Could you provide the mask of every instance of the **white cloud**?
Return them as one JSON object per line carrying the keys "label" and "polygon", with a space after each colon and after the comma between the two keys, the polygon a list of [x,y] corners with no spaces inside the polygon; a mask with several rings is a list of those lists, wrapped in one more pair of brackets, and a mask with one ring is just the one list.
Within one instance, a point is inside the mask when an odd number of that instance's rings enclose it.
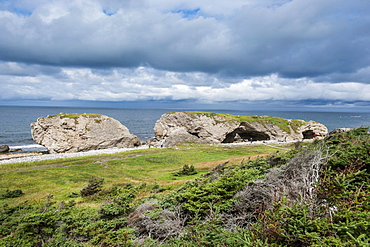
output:
{"label": "white cloud", "polygon": [[59,74],[28,76],[0,76],[0,80],[8,82],[1,85],[1,93],[0,99],[25,98],[35,99],[40,98],[49,98],[53,100],[84,100],[117,101],[154,100],[170,99],[175,100],[193,100],[206,103],[215,102],[254,101],[266,100],[273,101],[331,100],[362,101],[370,101],[370,84],[354,82],[333,83],[323,82],[319,83],[307,78],[293,79],[281,78],[276,74],[248,79],[230,79],[221,88],[218,76],[201,73],[191,73],[160,71],[150,68],[140,67],[135,69],[118,69],[103,71],[84,68],[63,68]]}

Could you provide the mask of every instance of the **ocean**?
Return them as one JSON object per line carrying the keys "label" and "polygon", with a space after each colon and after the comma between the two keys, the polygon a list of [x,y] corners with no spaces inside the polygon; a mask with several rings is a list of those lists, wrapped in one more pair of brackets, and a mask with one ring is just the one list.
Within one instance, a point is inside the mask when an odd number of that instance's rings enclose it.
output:
{"label": "ocean", "polygon": [[[168,112],[179,111],[179,109],[129,109],[107,108],[84,108],[62,107],[34,107],[12,106],[0,106],[0,145],[8,145],[12,148],[21,148],[24,152],[41,151],[45,151],[45,148],[35,143],[32,138],[30,124],[36,122],[37,118],[57,114],[62,112],[71,113],[92,113],[103,114],[118,120],[130,130],[130,133],[137,135],[141,141],[146,141],[154,136],[154,127],[155,123],[164,113]],[[330,132],[332,129],[344,127],[353,128],[364,126],[370,126],[370,113],[330,112],[271,111],[229,110],[207,110],[197,109],[197,111],[203,111],[220,113],[224,114],[257,116],[275,116],[290,119],[312,120],[326,125]],[[180,109],[182,111],[187,109]]]}

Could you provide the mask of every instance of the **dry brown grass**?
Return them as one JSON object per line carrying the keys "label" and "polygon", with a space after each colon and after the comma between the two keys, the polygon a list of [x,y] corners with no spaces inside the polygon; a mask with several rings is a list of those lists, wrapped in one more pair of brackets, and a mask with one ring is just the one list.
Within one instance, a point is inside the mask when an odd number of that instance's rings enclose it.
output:
{"label": "dry brown grass", "polygon": [[261,155],[247,156],[243,156],[232,158],[221,160],[213,161],[201,162],[194,165],[197,169],[211,169],[218,165],[223,163],[228,162],[228,166],[233,165],[240,164],[244,162],[246,162],[257,159],[258,158],[265,158],[269,156],[271,154],[259,154]]}

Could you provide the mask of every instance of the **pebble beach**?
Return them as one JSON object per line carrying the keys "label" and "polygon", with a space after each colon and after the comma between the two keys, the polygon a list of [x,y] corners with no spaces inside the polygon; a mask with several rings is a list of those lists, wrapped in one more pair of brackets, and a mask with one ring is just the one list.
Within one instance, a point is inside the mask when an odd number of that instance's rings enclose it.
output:
{"label": "pebble beach", "polygon": [[0,165],[3,164],[18,163],[25,162],[29,162],[49,160],[58,159],[78,157],[105,154],[110,154],[117,153],[134,150],[136,150],[150,148],[146,145],[142,145],[142,146],[134,148],[114,148],[95,150],[85,151],[87,152],[69,153],[48,154],[34,153],[12,154],[4,155],[0,156]]}

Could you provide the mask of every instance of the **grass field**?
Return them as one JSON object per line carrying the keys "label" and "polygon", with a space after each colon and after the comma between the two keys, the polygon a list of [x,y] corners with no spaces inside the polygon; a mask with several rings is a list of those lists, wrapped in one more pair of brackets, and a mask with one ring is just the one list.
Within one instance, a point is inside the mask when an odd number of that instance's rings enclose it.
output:
{"label": "grass field", "polygon": [[[23,191],[24,195],[20,197],[0,200],[0,205],[8,204],[15,205],[27,199],[30,203],[43,201],[48,195],[53,195],[55,199],[68,201],[70,193],[78,193],[85,186],[92,177],[104,178],[105,182],[104,187],[111,187],[129,183],[163,187],[167,190],[179,187],[183,183],[205,173],[216,165],[229,161],[228,165],[238,164],[243,161],[260,157],[264,157],[277,152],[284,152],[283,149],[262,145],[238,145],[232,146],[216,144],[185,144],[175,148],[137,150],[114,154],[90,156],[26,163],[19,163],[0,165],[0,195],[6,191],[19,189]],[[178,177],[173,174],[180,170],[185,165],[193,165],[199,173],[195,175]],[[79,198],[79,203],[84,204],[83,199]],[[149,192],[143,196],[149,196]]]}

